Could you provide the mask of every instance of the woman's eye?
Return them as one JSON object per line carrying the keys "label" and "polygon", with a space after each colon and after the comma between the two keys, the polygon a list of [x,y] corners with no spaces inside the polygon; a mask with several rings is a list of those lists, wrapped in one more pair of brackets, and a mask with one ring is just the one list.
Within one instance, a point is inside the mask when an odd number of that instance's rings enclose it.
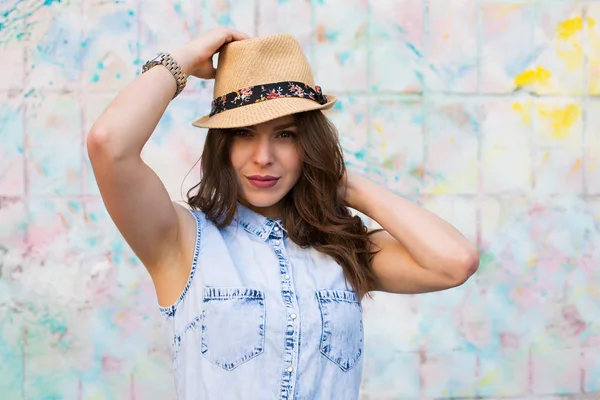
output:
{"label": "woman's eye", "polygon": [[281,131],[278,136],[284,138],[294,138],[296,137],[296,133],[291,131]]}
{"label": "woman's eye", "polygon": [[250,132],[249,132],[246,130],[237,130],[233,131],[233,133],[234,136],[239,136],[246,137],[250,136]]}

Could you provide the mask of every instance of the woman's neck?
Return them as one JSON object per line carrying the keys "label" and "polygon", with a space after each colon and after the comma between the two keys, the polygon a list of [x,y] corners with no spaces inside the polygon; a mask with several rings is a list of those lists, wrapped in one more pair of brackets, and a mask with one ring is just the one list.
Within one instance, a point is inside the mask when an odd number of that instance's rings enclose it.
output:
{"label": "woman's neck", "polygon": [[257,207],[251,204],[244,199],[238,199],[239,203],[243,205],[249,209],[268,218],[272,219],[276,219],[280,218],[280,210],[279,203],[277,203],[267,207]]}

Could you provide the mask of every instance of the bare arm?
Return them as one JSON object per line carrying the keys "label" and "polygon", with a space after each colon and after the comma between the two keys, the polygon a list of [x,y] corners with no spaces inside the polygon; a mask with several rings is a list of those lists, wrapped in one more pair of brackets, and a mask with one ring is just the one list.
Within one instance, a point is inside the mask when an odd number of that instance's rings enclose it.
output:
{"label": "bare arm", "polygon": [[479,255],[477,249],[464,236],[448,223],[434,214],[403,198],[388,191],[369,180],[348,172],[348,188],[346,192],[346,201],[350,207],[357,209],[379,223],[385,231],[375,233],[370,237],[376,250],[380,250],[374,258],[372,266],[378,280],[377,290],[399,293],[419,293],[443,290],[463,284],[475,271],[479,263]]}
{"label": "bare arm", "polygon": [[[111,217],[129,245],[153,276],[163,270],[163,266],[180,257],[182,249],[180,234],[182,224],[195,224],[190,214],[182,207],[172,203],[164,186],[155,173],[141,160],[141,151],[156,127],[176,90],[176,82],[170,72],[162,66],[156,66],[135,79],[120,92],[94,124],[88,136],[87,145],[89,155],[102,198]],[[186,74],[206,79],[214,78],[212,56],[224,43],[247,38],[244,34],[225,28],[216,28],[171,53]]]}

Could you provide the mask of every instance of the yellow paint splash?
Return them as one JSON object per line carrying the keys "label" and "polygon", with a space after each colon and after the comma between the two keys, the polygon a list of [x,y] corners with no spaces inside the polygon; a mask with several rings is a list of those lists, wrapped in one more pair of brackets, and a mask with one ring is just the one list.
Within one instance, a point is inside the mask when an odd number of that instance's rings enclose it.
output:
{"label": "yellow paint splash", "polygon": [[579,44],[575,43],[572,44],[572,48],[564,50],[556,49],[557,54],[565,63],[567,67],[570,71],[580,71],[584,64],[584,54],[582,46]]}
{"label": "yellow paint splash", "polygon": [[547,150],[544,154],[543,159],[542,157],[542,162],[545,163],[547,162],[550,156],[550,152],[548,151]]}
{"label": "yellow paint splash", "polygon": [[[514,4],[492,4],[491,7],[493,7],[493,12],[494,12],[501,16],[505,16],[509,14],[510,13],[518,11],[526,6],[526,4],[524,3],[518,3]],[[491,6],[489,5],[485,5],[489,7]]]}
{"label": "yellow paint splash", "polygon": [[[577,33],[582,31],[583,27],[583,18],[579,16],[571,18],[559,23],[557,27],[556,32],[559,38],[563,40],[567,40]],[[589,27],[592,28],[595,26],[595,21],[592,17],[587,17],[586,20]]]}
{"label": "yellow paint splash", "polygon": [[515,86],[520,87],[537,83],[544,85],[548,83],[552,74],[547,69],[538,66],[536,69],[531,69],[527,70],[516,76],[515,81]]}
{"label": "yellow paint splash", "polygon": [[497,371],[493,369],[493,371],[488,372],[482,376],[479,380],[479,385],[483,387],[492,385],[497,379],[498,375],[499,375]]}
{"label": "yellow paint splash", "polygon": [[123,311],[119,312],[116,316],[116,320],[119,321],[119,322],[124,320],[126,316],[127,316],[125,311]]}
{"label": "yellow paint splash", "polygon": [[565,138],[569,135],[571,127],[581,118],[581,110],[579,106],[575,104],[569,104],[564,107],[552,108],[542,105],[536,105],[537,111],[539,115],[547,119],[552,126],[552,137],[559,140]]}
{"label": "yellow paint splash", "polygon": [[512,109],[520,116],[522,120],[526,125],[530,125],[531,123],[531,116],[530,112],[531,108],[531,101],[528,101],[523,103],[517,102],[513,103],[512,105]]}

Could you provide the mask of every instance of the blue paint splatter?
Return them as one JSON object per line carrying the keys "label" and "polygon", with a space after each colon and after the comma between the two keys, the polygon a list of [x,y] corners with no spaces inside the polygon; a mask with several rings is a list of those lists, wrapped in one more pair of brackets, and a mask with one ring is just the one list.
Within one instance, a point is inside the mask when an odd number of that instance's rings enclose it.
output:
{"label": "blue paint splatter", "polygon": [[422,54],[412,43],[408,42],[406,44],[410,51],[420,58],[422,58]]}
{"label": "blue paint splatter", "polygon": [[345,65],[348,60],[352,57],[352,52],[348,51],[343,51],[339,53],[340,64],[343,66]]}
{"label": "blue paint splatter", "polygon": [[229,13],[223,13],[219,15],[218,20],[218,25],[231,26],[232,21]]}
{"label": "blue paint splatter", "polygon": [[339,36],[339,32],[331,31],[326,31],[324,34],[325,38],[329,41],[336,41],[337,37]]}
{"label": "blue paint splatter", "polygon": [[539,46],[530,53],[523,56],[521,54],[517,54],[515,58],[506,66],[505,70],[508,76],[515,76],[528,68],[532,65],[544,49],[544,46]]}
{"label": "blue paint splatter", "polygon": [[366,160],[367,153],[366,149],[364,149],[360,151],[356,153],[355,154],[356,159],[362,161]]}
{"label": "blue paint splatter", "polygon": [[414,115],[412,119],[411,120],[411,124],[418,125],[422,125],[424,121],[424,116],[421,114],[417,115]]}
{"label": "blue paint splatter", "polygon": [[125,33],[129,31],[132,27],[135,20],[132,16],[131,12],[125,11],[120,11],[103,17],[100,22],[102,30],[106,30],[112,33]]}
{"label": "blue paint splatter", "polygon": [[76,212],[82,211],[81,210],[81,204],[78,202],[70,200],[71,201],[68,201],[69,206]]}

